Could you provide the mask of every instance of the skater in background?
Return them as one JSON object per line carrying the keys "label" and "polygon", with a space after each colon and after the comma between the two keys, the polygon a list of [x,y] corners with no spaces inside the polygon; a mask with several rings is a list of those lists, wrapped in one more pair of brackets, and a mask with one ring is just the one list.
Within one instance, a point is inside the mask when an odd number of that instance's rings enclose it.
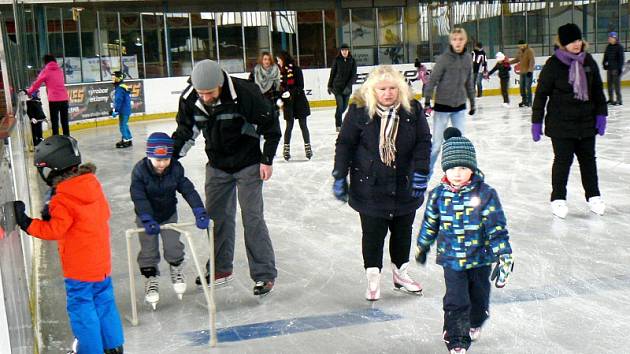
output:
{"label": "skater in background", "polygon": [[[274,250],[264,218],[262,185],[272,177],[272,164],[281,135],[278,119],[270,102],[262,95],[258,86],[249,81],[228,76],[214,60],[202,60],[193,67],[190,83],[182,92],[177,118],[177,129],[173,135],[175,143],[173,157],[178,158],[185,156],[199,134],[204,136],[207,157],[205,191],[208,214],[213,221],[215,260],[215,285],[224,284],[233,279],[233,266],[235,239],[237,190],[242,216],[245,242],[251,277],[255,283],[253,290],[254,295],[263,295],[272,291],[277,274]],[[264,137],[264,145],[261,152],[260,134]],[[209,274],[205,280],[210,283]],[[201,278],[195,282],[201,285]]]}
{"label": "skater in background", "polygon": [[114,87],[114,100],[111,114],[112,118],[118,116],[119,122],[119,127],[121,134],[121,140],[115,144],[116,148],[126,148],[132,146],[132,135],[128,125],[129,118],[131,114],[131,93],[129,87],[124,82],[124,74],[120,71],[115,71],[112,75],[112,79]]}
{"label": "skater in background", "polygon": [[67,310],[75,341],[71,353],[76,354],[91,353],[122,354],[124,341],[122,324],[115,302],[111,276],[110,230],[109,221],[111,214],[109,205],[100,183],[95,175],[96,168],[92,163],[81,164],[81,155],[76,141],[73,137],[54,135],[44,140],[36,147],[34,158],[39,174],[50,188],[47,195],[51,196],[42,213],[42,219],[32,219],[25,214],[25,204],[21,201],[14,202],[16,220],[21,229],[33,236],[45,240],[57,240],[62,267],[66,292]]}
{"label": "skater in background", "polygon": [[583,188],[591,211],[599,215],[604,215],[605,205],[599,191],[595,149],[597,135],[603,136],[606,130],[607,108],[598,66],[591,55],[585,51],[587,45],[582,39],[582,33],[578,26],[571,22],[559,27],[557,40],[559,48],[547,61],[540,74],[532,112],[532,138],[536,143],[542,136],[544,119],[544,134],[551,138],[554,155],[552,175],[551,209],[553,214],[564,219],[569,211],[566,203],[567,191],[566,187],[574,157],[578,158]]}
{"label": "skater in background", "polygon": [[250,72],[249,80],[254,82],[259,87],[262,94],[275,106],[279,96],[281,76],[279,67],[275,63],[273,57],[270,52],[263,51],[259,57],[258,62],[251,73]]}
{"label": "skater in background", "polygon": [[304,89],[304,81],[301,67],[297,66],[289,53],[282,51],[277,57],[278,66],[280,67],[281,79],[281,96],[283,115],[286,125],[284,136],[283,158],[288,161],[291,157],[290,152],[290,141],[295,120],[298,120],[304,143],[305,155],[307,159],[311,159],[313,155],[312,148],[310,142],[310,135],[307,124],[307,118],[311,113],[309,104]]}
{"label": "skater in background", "polygon": [[42,104],[37,92],[34,92],[30,98],[26,103],[27,107],[27,114],[30,119],[31,128],[32,136],[33,146],[37,146],[43,139],[42,124],[46,121],[46,117],[42,107]]}
{"label": "skater in background", "polygon": [[429,74],[426,66],[420,62],[418,58],[416,58],[414,64],[414,65],[417,69],[417,76],[416,80],[417,80],[422,84],[422,88],[424,88],[424,86],[428,84],[429,80]]}
{"label": "skater in background", "polygon": [[474,48],[472,52],[473,68],[473,79],[476,86],[477,92],[477,97],[482,97],[483,89],[482,84],[482,80],[486,75],[488,71],[487,64],[487,58],[486,53],[481,42],[475,42]]}
{"label": "skater in background", "polygon": [[503,107],[509,108],[509,104],[510,102],[509,97],[510,75],[511,68],[510,61],[502,52],[496,52],[496,63],[494,67],[487,74],[488,79],[494,72],[498,71],[498,75],[500,80],[500,86],[501,92],[503,99]]}
{"label": "skater in background", "polygon": [[442,144],[443,132],[447,128],[449,121],[461,131],[465,132],[466,110],[466,99],[470,101],[469,115],[473,115],[476,111],[475,100],[475,91],[472,68],[472,61],[466,50],[467,34],[463,28],[454,28],[449,35],[450,48],[438,57],[431,73],[429,83],[425,86],[423,95],[425,99],[425,109],[431,109],[431,100],[435,91],[433,126],[432,132],[433,136],[430,167],[431,172],[438,157]]}
{"label": "skater in background", "polygon": [[608,44],[606,48],[603,60],[603,67],[607,72],[608,94],[608,99],[607,103],[611,105],[622,105],[621,86],[621,78],[623,70],[625,58],[624,57],[624,49],[622,45],[618,43],[618,37],[617,32],[609,32],[608,40]]}
{"label": "skater in background", "polygon": [[455,128],[448,128],[444,133],[441,165],[445,174],[436,188],[430,192],[415,252],[417,261],[424,265],[431,246],[437,239],[437,263],[443,267],[446,291],[443,301],[444,318],[443,337],[450,354],[465,354],[472,341],[479,339],[481,328],[488,316],[491,284],[490,280],[492,263],[496,264],[492,277],[496,279],[495,285],[500,288],[504,286],[511,271],[513,263],[505,217],[496,190],[484,182],[484,176],[477,168],[475,148],[472,143]]}
{"label": "skater in background", "polygon": [[332,65],[328,82],[328,94],[331,94],[335,96],[336,104],[335,119],[336,131],[339,132],[342,124],[342,116],[348,106],[349,100],[352,93],[352,86],[356,78],[357,68],[356,62],[350,52],[350,47],[346,44],[342,44],[339,50],[339,52]]}
{"label": "skater in background", "polygon": [[530,48],[524,39],[518,42],[519,50],[515,58],[510,61],[510,64],[520,63],[519,68],[519,73],[520,93],[523,100],[519,103],[519,107],[531,107],[532,103],[532,92],[531,88],[533,80],[533,75],[535,64],[535,54],[532,48]]}
{"label": "skater in background", "polygon": [[63,135],[69,135],[68,105],[69,97],[65,88],[64,73],[57,63],[55,57],[51,54],[47,54],[43,56],[44,67],[33,84],[26,90],[26,94],[30,96],[37,91],[42,84],[46,84],[47,98],[49,103],[50,117],[52,128],[52,135],[59,135],[59,122],[61,121]]}
{"label": "skater in background", "polygon": [[[421,285],[410,277],[408,272],[412,227],[416,211],[422,204],[428,180],[431,135],[421,104],[413,98],[410,88],[402,74],[390,66],[379,66],[370,73],[366,81],[355,94],[337,139],[335,156],[333,193],[338,200],[349,201],[350,206],[360,214],[362,230],[362,251],[368,284],[365,294],[366,299],[372,301],[380,299],[380,281],[383,264],[383,249],[386,236],[390,231],[389,248],[394,288],[420,294],[422,290]],[[346,179],[350,173],[350,186]]]}
{"label": "skater in background", "polygon": [[199,229],[207,229],[209,225],[209,219],[200,196],[195,189],[191,181],[186,177],[183,166],[176,160],[172,160],[173,146],[173,140],[167,134],[160,132],[155,132],[148,137],[146,148],[146,156],[135,165],[132,173],[130,191],[136,215],[136,224],[140,227],[144,227],[145,232],[139,233],[139,240],[141,248],[137,258],[141,273],[145,278],[145,301],[152,305],[154,309],[159,301],[159,267],[160,257],[158,236],[161,236],[164,256],[170,268],[170,277],[175,293],[181,298],[187,289],[183,271],[184,267],[184,245],[180,240],[180,233],[174,230],[159,228],[163,224],[177,223],[178,219],[176,206],[177,202],[176,192],[180,193],[190,206],[195,217],[196,225]]}

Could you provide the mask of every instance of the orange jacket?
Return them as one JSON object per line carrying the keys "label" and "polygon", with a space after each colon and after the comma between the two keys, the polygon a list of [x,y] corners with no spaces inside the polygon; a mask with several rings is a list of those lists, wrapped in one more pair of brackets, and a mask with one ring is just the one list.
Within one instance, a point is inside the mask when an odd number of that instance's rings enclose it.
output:
{"label": "orange jacket", "polygon": [[57,240],[64,276],[78,281],[101,281],[111,273],[110,236],[109,219],[111,214],[109,206],[100,183],[94,174],[88,173],[61,181],[56,188],[56,192],[51,199],[49,205],[50,221],[45,221],[38,219],[33,220],[27,231],[32,236],[46,240]]}

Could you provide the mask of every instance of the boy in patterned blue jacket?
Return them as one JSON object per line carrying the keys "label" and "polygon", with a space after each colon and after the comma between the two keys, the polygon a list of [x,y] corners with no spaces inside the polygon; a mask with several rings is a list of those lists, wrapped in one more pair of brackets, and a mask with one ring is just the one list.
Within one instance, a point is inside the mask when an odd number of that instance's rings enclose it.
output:
{"label": "boy in patterned blue jacket", "polygon": [[120,71],[115,71],[112,75],[112,80],[115,88],[114,91],[114,100],[111,113],[112,117],[118,116],[119,120],[119,127],[121,134],[121,140],[115,144],[116,148],[126,148],[132,146],[132,135],[128,125],[129,118],[131,114],[131,90],[124,82],[124,74]]}
{"label": "boy in patterned blue jacket", "polygon": [[496,280],[495,285],[500,288],[504,286],[513,266],[510,246],[505,217],[496,191],[484,182],[483,174],[477,169],[475,149],[472,143],[455,128],[448,128],[444,133],[444,141],[442,149],[442,168],[446,174],[439,185],[430,194],[416,248],[416,260],[424,265],[431,245],[437,238],[437,261],[444,269],[446,292],[443,300],[444,318],[444,339],[451,354],[463,354],[470,347],[471,341],[478,339],[481,327],[488,315],[490,289],[491,264],[497,263],[491,277]]}

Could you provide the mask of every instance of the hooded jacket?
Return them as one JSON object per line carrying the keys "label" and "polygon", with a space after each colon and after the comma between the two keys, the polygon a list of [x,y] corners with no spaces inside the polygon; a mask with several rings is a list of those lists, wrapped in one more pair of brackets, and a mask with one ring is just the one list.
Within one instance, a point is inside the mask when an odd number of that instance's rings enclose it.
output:
{"label": "hooded jacket", "polygon": [[90,282],[96,282],[104,280],[111,272],[110,235],[109,221],[111,214],[107,200],[100,183],[94,174],[95,168],[89,165],[83,165],[89,167],[83,170],[79,175],[63,180],[56,185],[48,206],[49,221],[34,219],[26,231],[31,235],[44,240],[57,240],[64,277],[76,280]]}
{"label": "hooded jacket", "polygon": [[457,107],[465,105],[467,97],[470,102],[470,108],[474,108],[476,94],[473,76],[471,55],[465,50],[461,53],[455,53],[449,46],[448,50],[438,57],[431,73],[429,83],[423,87],[423,97],[431,99],[435,89],[435,104],[443,105],[451,107]]}
{"label": "hooded jacket", "polygon": [[499,255],[512,253],[506,223],[506,219],[496,191],[484,182],[484,178],[481,172],[477,171],[473,174],[471,183],[457,191],[450,189],[448,181],[443,180],[429,195],[418,241],[420,245],[429,246],[437,240],[437,264],[458,271],[490,265],[496,261]]}
{"label": "hooded jacket", "polygon": [[124,83],[120,83],[115,86],[114,105],[114,111],[118,113],[118,114],[122,116],[127,117],[131,115],[131,92],[128,86]]}
{"label": "hooded jacket", "polygon": [[136,164],[132,172],[132,179],[130,187],[130,192],[132,200],[134,204],[136,215],[148,214],[154,218],[158,223],[162,223],[168,220],[176,211],[177,199],[176,192],[180,192],[192,209],[205,207],[199,195],[191,181],[185,176],[183,166],[178,161],[173,159],[170,164],[161,175],[156,173],[149,159],[146,157]]}
{"label": "hooded jacket", "polygon": [[48,100],[50,102],[55,102],[68,101],[69,99],[65,86],[63,70],[59,67],[57,63],[53,61],[45,65],[35,81],[27,90],[27,94],[31,96],[35,90],[36,92],[42,84],[46,85]]}
{"label": "hooded jacket", "polygon": [[396,216],[406,215],[418,209],[424,200],[424,196],[417,198],[412,197],[412,187],[411,183],[413,172],[428,175],[431,145],[431,135],[421,104],[416,100],[411,100],[411,112],[399,109],[399,126],[396,141],[396,158],[393,166],[388,166],[382,162],[379,152],[379,139],[381,120],[378,114],[372,119],[368,115],[363,99],[355,93],[336,142],[334,173],[335,178],[344,178],[350,173],[349,198],[349,205],[357,211],[370,216],[391,219]]}

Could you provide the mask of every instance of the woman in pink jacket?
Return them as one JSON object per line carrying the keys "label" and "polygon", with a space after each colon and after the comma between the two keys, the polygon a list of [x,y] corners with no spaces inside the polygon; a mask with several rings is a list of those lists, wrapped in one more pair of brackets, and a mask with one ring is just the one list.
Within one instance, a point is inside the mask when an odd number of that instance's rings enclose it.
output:
{"label": "woman in pink jacket", "polygon": [[37,91],[42,84],[46,84],[47,93],[49,104],[53,135],[59,135],[59,117],[61,120],[63,135],[69,135],[68,112],[68,102],[69,98],[65,86],[64,77],[64,73],[57,63],[55,57],[51,54],[47,54],[43,57],[44,67],[33,84],[26,90],[29,97],[33,92]]}

